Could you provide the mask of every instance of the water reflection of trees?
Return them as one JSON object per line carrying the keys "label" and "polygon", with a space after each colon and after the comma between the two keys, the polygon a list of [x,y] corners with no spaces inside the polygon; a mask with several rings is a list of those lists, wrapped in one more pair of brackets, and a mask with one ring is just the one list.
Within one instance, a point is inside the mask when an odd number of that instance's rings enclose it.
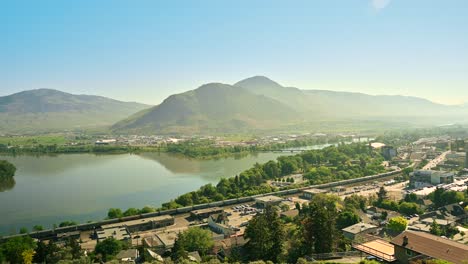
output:
{"label": "water reflection of trees", "polygon": [[2,192],[10,190],[14,187],[16,183],[14,179],[14,177],[0,177],[0,192]]}

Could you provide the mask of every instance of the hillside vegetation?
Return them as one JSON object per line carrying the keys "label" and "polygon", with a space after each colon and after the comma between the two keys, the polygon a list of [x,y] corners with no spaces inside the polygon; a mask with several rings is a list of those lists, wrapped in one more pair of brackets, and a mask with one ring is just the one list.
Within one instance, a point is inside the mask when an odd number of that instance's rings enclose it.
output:
{"label": "hillside vegetation", "polygon": [[150,106],[132,102],[124,102],[98,96],[84,95],[75,95],[51,89],[37,89],[18,93],[7,96],[0,97],[0,134],[5,133],[33,133],[96,128],[100,128],[111,125],[120,120]]}

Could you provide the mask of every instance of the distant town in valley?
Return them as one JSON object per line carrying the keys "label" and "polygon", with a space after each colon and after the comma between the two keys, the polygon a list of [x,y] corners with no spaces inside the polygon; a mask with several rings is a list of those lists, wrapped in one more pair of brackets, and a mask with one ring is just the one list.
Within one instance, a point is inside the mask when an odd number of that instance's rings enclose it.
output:
{"label": "distant town in valley", "polygon": [[468,264],[468,1],[414,0],[212,1],[125,1],[107,0],[91,1],[24,0],[3,2],[0,6],[0,128],[0,264],[198,264]]}
{"label": "distant town in valley", "polygon": [[[13,149],[22,155],[38,155],[34,148],[49,149],[43,140],[60,137],[61,143],[54,142],[55,151],[69,146],[125,147],[123,154],[131,147],[138,147],[145,151],[175,151],[171,155],[188,155],[184,151],[187,144],[205,149],[198,155],[189,155],[190,159],[211,159],[220,157],[207,154],[206,149],[224,150],[222,160],[236,153],[224,149],[246,148],[250,154],[256,151],[275,151],[288,154],[276,160],[255,166],[228,180],[223,179],[216,185],[207,184],[200,189],[177,197],[158,208],[148,206],[141,209],[131,208],[110,208],[106,219],[84,223],[65,221],[50,228],[37,225],[19,230],[20,234],[2,236],[3,243],[29,239],[39,241],[44,251],[51,247],[63,252],[77,247],[78,255],[96,257],[98,253],[107,258],[122,261],[163,261],[182,257],[194,262],[213,257],[219,261],[248,261],[256,244],[267,244],[271,238],[253,235],[257,232],[267,232],[272,236],[277,232],[286,232],[280,239],[285,251],[264,258],[302,259],[306,262],[329,260],[346,263],[364,259],[390,263],[407,263],[415,260],[439,259],[462,264],[468,253],[468,225],[468,150],[465,140],[466,130],[456,125],[429,130],[425,129],[403,132],[396,131],[380,134],[331,134],[321,133],[283,134],[265,136],[165,136],[58,134],[43,136],[2,136],[2,149],[10,156]],[[290,246],[311,231],[315,238],[301,242],[298,246],[305,247],[303,255]],[[98,246],[111,243],[120,250],[103,254]],[[336,241],[317,251],[319,239]],[[323,215],[312,207],[332,205]],[[191,239],[201,239],[206,248],[191,244]],[[261,220],[277,224],[260,227]],[[288,234],[287,230],[297,230],[299,236]],[[250,182],[256,177],[261,177],[246,186],[241,184],[246,181]],[[312,226],[301,226],[309,221]],[[313,221],[319,218],[325,218],[318,222]],[[175,251],[182,246],[184,251]],[[317,248],[313,252],[306,248]]]}

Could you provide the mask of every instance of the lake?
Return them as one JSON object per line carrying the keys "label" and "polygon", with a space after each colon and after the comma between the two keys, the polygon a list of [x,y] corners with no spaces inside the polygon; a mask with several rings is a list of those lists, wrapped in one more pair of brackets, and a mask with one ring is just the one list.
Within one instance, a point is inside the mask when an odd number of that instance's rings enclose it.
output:
{"label": "lake", "polygon": [[215,160],[195,160],[163,153],[99,155],[91,154],[68,154],[53,156],[0,156],[0,160],[7,160],[14,164],[17,168],[14,185],[10,183],[0,188],[0,223],[0,234],[9,234],[17,232],[20,227],[27,227],[30,231],[32,226],[38,224],[48,228],[63,221],[70,220],[81,222],[92,220],[100,220],[106,217],[108,209],[114,207],[124,210],[130,207],[141,208],[146,205],[157,207],[181,194],[198,189],[202,185],[209,183],[216,184],[220,178],[233,176],[249,168],[256,162],[263,163],[289,153],[259,153],[238,158],[232,157]]}

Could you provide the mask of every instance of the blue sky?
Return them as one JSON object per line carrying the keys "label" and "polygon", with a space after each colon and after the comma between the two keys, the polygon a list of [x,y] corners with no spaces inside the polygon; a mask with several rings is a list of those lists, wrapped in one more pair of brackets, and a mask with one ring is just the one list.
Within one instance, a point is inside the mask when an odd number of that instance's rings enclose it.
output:
{"label": "blue sky", "polygon": [[192,89],[209,82],[231,83],[255,75],[264,75],[284,85],[308,89],[323,89],[362,92],[372,94],[398,94],[424,97],[434,101],[450,104],[468,102],[468,0],[307,0],[301,1],[249,0],[227,1],[211,0],[131,1],[108,0],[90,1],[24,1],[19,0],[0,2],[0,96],[20,91],[47,87],[73,93],[97,94],[123,100],[158,104],[169,95]]}

